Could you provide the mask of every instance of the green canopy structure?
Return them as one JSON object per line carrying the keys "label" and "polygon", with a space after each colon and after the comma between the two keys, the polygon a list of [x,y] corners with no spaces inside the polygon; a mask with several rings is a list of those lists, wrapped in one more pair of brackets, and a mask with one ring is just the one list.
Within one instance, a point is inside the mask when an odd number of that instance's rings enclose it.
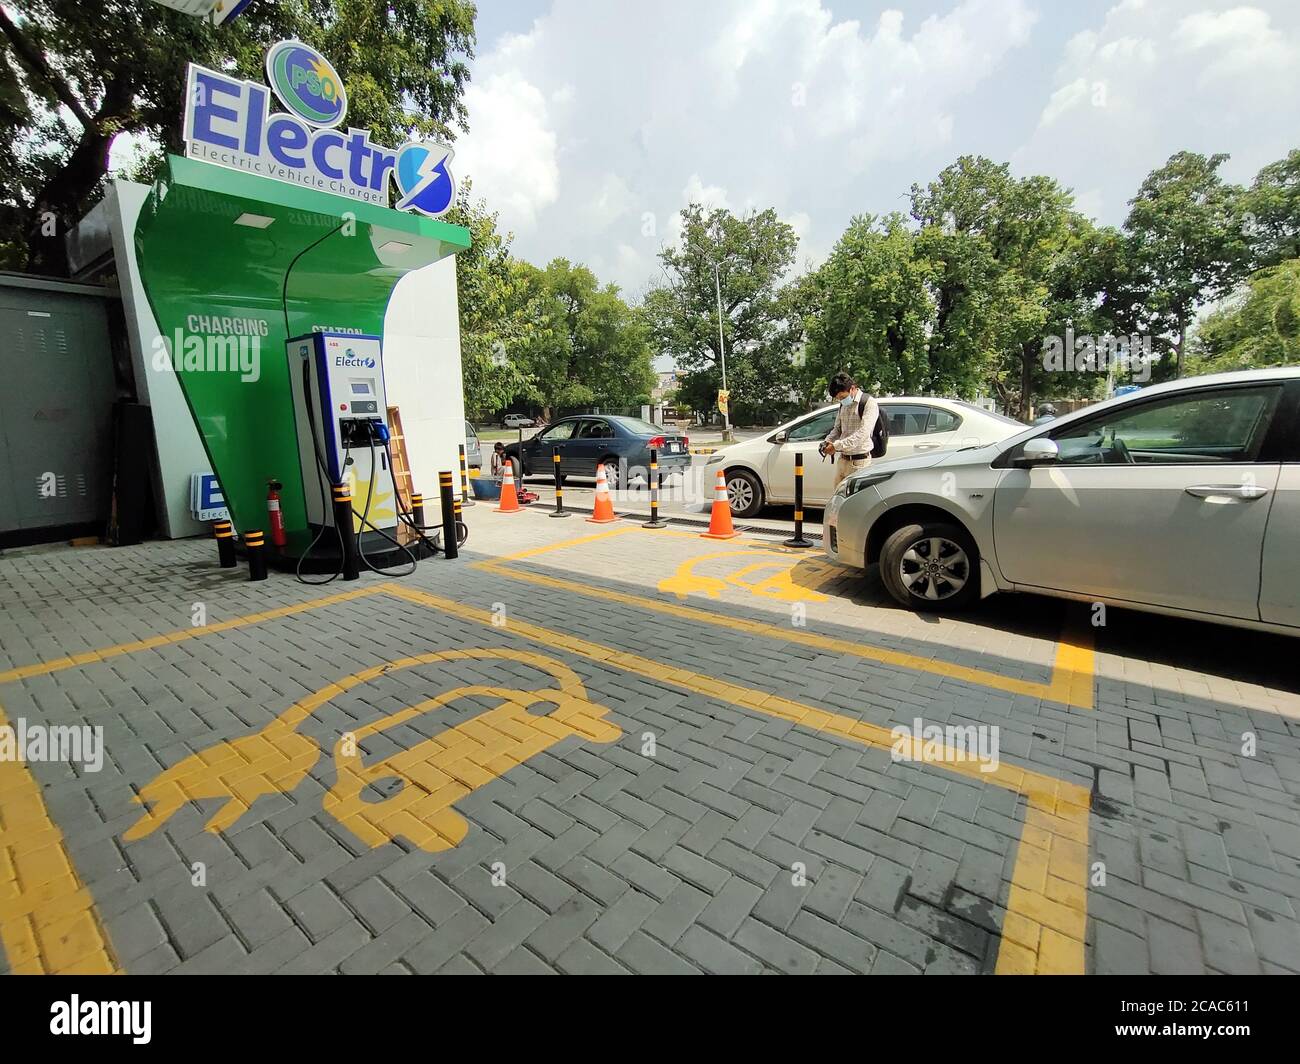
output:
{"label": "green canopy structure", "polygon": [[[284,341],[316,330],[349,331],[382,336],[385,313],[394,286],[403,275],[470,247],[470,231],[460,226],[178,156],[169,156],[166,169],[140,214],[134,235],[142,284],[168,350],[153,355],[154,369],[175,371],[237,530],[265,528],[267,481],[283,482],[282,510],[291,548],[307,541],[307,523]],[[255,371],[248,370],[256,350]]]}

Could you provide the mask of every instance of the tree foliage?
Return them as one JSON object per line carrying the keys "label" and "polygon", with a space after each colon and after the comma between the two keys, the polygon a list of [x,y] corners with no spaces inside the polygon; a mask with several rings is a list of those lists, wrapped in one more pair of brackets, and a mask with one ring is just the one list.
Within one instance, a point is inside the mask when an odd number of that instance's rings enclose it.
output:
{"label": "tree foliage", "polygon": [[1259,271],[1250,278],[1244,292],[1208,316],[1198,327],[1192,365],[1198,372],[1214,372],[1294,364],[1300,361],[1300,258],[1293,258]]}
{"label": "tree foliage", "polygon": [[[648,292],[644,304],[657,350],[673,355],[683,372],[680,398],[698,410],[713,410],[717,392],[722,386],[722,354],[725,346],[727,382],[736,416],[791,404],[795,376],[792,355],[803,334],[790,286],[783,282],[794,263],[798,240],[794,230],[770,209],[740,218],[724,208],[708,210],[694,202],[680,212],[681,235],[678,243],[659,252],[666,282]],[[719,293],[722,321],[719,337]]]}
{"label": "tree foliage", "polygon": [[[4,225],[0,241],[6,266],[64,273],[63,233],[81,217],[101,191],[112,143],[121,134],[131,134],[164,151],[180,152],[185,72],[190,61],[260,80],[265,49],[277,40],[296,36],[328,55],[348,87],[350,124],[370,128],[379,142],[400,143],[411,133],[449,138],[468,124],[461,96],[469,76],[466,60],[473,56],[475,6],[468,0],[308,0],[253,4],[235,21],[219,28],[152,2],[109,0],[90,4],[67,0],[27,0],[16,15],[0,8],[0,37],[6,45],[0,70],[0,141],[5,172],[17,175],[4,191]],[[57,223],[53,237],[42,222],[51,215]]]}

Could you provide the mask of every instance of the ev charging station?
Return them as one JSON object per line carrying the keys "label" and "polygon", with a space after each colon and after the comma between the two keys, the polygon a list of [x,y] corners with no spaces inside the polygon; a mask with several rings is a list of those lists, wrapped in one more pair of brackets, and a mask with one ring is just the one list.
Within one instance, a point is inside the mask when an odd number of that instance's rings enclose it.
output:
{"label": "ev charging station", "polygon": [[[134,223],[134,266],[158,334],[151,369],[176,379],[238,533],[268,528],[268,484],[282,485],[278,505],[285,543],[269,560],[272,566],[301,573],[338,572],[348,551],[330,503],[341,485],[351,489],[356,546],[368,567],[387,568],[429,554],[395,477],[388,423],[391,408],[401,409],[412,489],[433,494],[440,470],[455,469],[464,426],[454,268],[425,270],[470,247],[469,231],[439,218],[456,201],[450,147],[425,141],[387,149],[345,122],[348,101],[341,80],[326,58],[300,41],[281,41],[267,51],[267,86],[191,64],[187,78],[184,157],[172,155]],[[403,278],[420,271],[420,297],[404,299],[398,334],[386,331],[394,290]],[[414,533],[416,542],[398,547],[400,525]],[[397,209],[389,208],[390,183],[396,186]]]}
{"label": "ev charging station", "polygon": [[347,484],[354,502],[354,531],[362,540],[398,526],[396,490],[389,454],[389,433],[383,412],[387,409],[380,337],[321,332],[288,340],[287,351],[301,477],[304,485],[308,526],[314,531],[334,526],[334,510],[329,504],[331,485]]}

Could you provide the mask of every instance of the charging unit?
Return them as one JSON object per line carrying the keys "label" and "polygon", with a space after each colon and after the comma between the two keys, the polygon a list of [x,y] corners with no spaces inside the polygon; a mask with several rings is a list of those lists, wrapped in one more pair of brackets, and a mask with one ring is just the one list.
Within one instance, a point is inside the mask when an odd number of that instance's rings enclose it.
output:
{"label": "charging unit", "polygon": [[289,339],[286,348],[308,524],[314,532],[334,525],[330,485],[345,483],[351,488],[354,529],[363,548],[367,540],[380,540],[397,528],[399,502],[388,455],[387,401],[383,375],[381,340],[376,336],[331,332],[319,332]]}

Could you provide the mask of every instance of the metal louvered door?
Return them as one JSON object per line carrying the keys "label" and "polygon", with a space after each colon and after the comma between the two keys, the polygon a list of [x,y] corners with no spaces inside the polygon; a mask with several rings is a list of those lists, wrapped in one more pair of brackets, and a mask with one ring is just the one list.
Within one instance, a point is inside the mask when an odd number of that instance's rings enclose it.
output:
{"label": "metal louvered door", "polygon": [[107,316],[103,297],[0,285],[0,467],[0,534],[11,540],[15,533],[35,533],[21,536],[22,541],[39,541],[39,530],[101,522],[107,517],[110,495],[114,383]]}

